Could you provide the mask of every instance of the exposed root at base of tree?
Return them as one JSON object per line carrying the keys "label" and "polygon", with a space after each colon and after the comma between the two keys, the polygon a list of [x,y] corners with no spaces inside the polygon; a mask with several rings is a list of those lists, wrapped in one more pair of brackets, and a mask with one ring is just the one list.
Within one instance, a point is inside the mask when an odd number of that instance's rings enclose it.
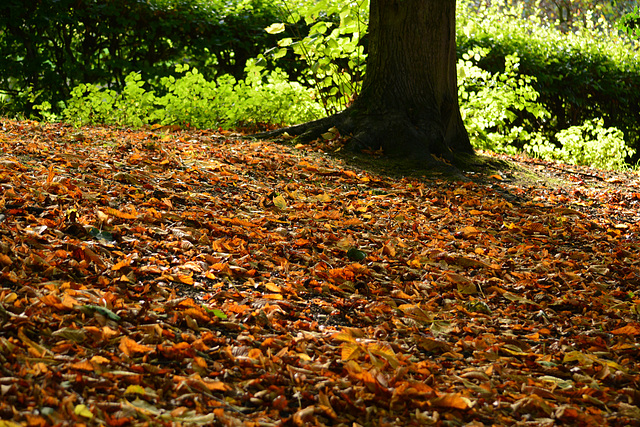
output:
{"label": "exposed root at base of tree", "polygon": [[335,127],[339,129],[343,122],[343,113],[339,113],[316,120],[300,124],[287,127],[264,132],[257,133],[251,136],[257,139],[275,139],[287,135],[294,137],[301,142],[308,142],[318,138],[324,133],[328,131],[330,128]]}
{"label": "exposed root at base of tree", "polygon": [[344,138],[346,148],[353,153],[368,152],[377,152],[384,153],[385,157],[403,162],[408,167],[418,169],[436,169],[453,176],[460,177],[460,171],[473,162],[473,150],[464,148],[457,151],[449,147],[445,140],[444,133],[439,125],[430,121],[412,118],[402,113],[390,113],[371,115],[351,108],[340,113],[313,121],[288,127],[256,134],[251,137],[262,139],[277,139],[283,136],[294,137],[296,142],[305,143],[322,137],[337,138]]}

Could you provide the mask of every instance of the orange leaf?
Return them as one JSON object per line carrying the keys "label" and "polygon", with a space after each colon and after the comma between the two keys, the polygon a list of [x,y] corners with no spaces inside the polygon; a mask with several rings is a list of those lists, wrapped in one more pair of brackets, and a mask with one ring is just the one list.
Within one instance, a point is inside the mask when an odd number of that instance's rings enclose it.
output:
{"label": "orange leaf", "polygon": [[345,361],[358,358],[360,354],[360,346],[356,343],[346,342],[341,345],[341,357],[343,361]]}
{"label": "orange leaf", "polygon": [[11,265],[13,261],[11,259],[9,256],[0,253],[0,264],[7,266]]}
{"label": "orange leaf", "polygon": [[135,341],[127,337],[122,337],[120,343],[119,348],[125,355],[130,356],[133,354],[142,353],[146,353],[150,352],[154,350],[154,348],[146,345],[139,344]]}
{"label": "orange leaf", "polygon": [[471,226],[468,226],[463,228],[458,231],[462,236],[464,238],[469,238],[477,236],[480,232],[480,230],[475,227]]}
{"label": "orange leaf", "polygon": [[63,297],[62,304],[65,308],[71,309],[75,306],[80,305],[80,303],[75,299],[69,295],[65,293]]}
{"label": "orange leaf", "polygon": [[223,382],[221,381],[210,381],[204,380],[203,382],[206,387],[211,391],[225,391],[230,390],[230,387]]}
{"label": "orange leaf", "polygon": [[611,333],[617,335],[639,335],[640,333],[640,328],[637,326],[632,325],[628,325],[614,330],[609,333]]}
{"label": "orange leaf", "polygon": [[85,360],[80,362],[72,363],[70,366],[71,369],[87,371],[92,371],[94,370],[94,366],[90,362]]}
{"label": "orange leaf", "polygon": [[447,408],[465,410],[469,408],[473,405],[472,401],[458,393],[448,393],[440,396],[434,399],[430,400],[431,405],[443,408]]}
{"label": "orange leaf", "polygon": [[126,258],[122,260],[116,264],[110,270],[117,271],[126,266],[129,266],[131,262],[131,257],[126,257]]}
{"label": "orange leaf", "polygon": [[189,275],[179,274],[178,276],[177,274],[177,279],[181,282],[188,285],[193,285],[194,283],[193,277]]}
{"label": "orange leaf", "polygon": [[125,219],[135,219],[136,217],[137,216],[126,213],[120,211],[113,208],[106,208],[107,213],[118,218]]}
{"label": "orange leaf", "polygon": [[348,170],[343,170],[342,173],[344,175],[351,178],[357,178],[358,176],[355,172]]}
{"label": "orange leaf", "polygon": [[53,294],[46,294],[39,298],[41,302],[48,306],[54,307],[58,309],[63,310],[68,309],[62,303],[59,297]]}

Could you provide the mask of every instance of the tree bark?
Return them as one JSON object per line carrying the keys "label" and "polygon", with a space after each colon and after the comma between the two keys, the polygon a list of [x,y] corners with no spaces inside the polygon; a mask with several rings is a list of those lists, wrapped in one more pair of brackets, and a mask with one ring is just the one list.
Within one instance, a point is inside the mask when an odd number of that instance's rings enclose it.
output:
{"label": "tree bark", "polygon": [[457,97],[455,26],[456,0],[370,0],[369,51],[365,76],[361,93],[351,106],[337,115],[287,129],[288,133],[313,139],[333,125],[344,135],[351,135],[350,147],[354,149],[382,150],[388,156],[409,158],[420,161],[431,161],[435,157],[450,160],[455,158],[457,153],[474,153],[461,117]]}

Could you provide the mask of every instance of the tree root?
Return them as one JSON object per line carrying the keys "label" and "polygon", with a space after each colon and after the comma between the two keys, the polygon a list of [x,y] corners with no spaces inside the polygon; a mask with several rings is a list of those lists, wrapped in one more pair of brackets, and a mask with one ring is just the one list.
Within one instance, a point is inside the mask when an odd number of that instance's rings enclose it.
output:
{"label": "tree root", "polygon": [[330,129],[335,127],[347,141],[346,149],[356,152],[381,150],[387,158],[402,159],[416,166],[427,168],[437,165],[451,165],[457,163],[457,156],[473,154],[473,151],[460,151],[449,146],[445,140],[445,132],[437,122],[424,117],[412,118],[402,112],[371,114],[352,107],[328,117],[305,123],[252,135],[253,138],[268,139],[275,139],[286,134],[295,138],[296,142],[306,143],[319,138]]}
{"label": "tree root", "polygon": [[304,142],[308,142],[318,138],[332,127],[337,127],[344,135],[344,133],[340,127],[344,120],[342,117],[344,113],[339,113],[324,118],[284,128],[258,133],[251,135],[252,138],[263,139],[271,139],[280,137],[286,134],[296,138],[297,141]]}

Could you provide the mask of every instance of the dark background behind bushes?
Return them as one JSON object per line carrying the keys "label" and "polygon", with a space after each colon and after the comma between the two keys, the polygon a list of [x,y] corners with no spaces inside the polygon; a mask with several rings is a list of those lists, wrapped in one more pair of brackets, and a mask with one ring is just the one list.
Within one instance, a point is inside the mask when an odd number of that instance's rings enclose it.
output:
{"label": "dark background behind bushes", "polygon": [[0,91],[11,96],[11,102],[2,106],[1,114],[8,115],[23,114],[28,116],[33,113],[32,106],[48,100],[52,105],[54,112],[59,113],[59,102],[68,99],[71,89],[79,83],[96,83],[118,90],[123,87],[125,77],[132,71],[141,72],[145,80],[152,82],[172,73],[176,64],[185,62],[197,68],[209,80],[226,73],[241,79],[246,60],[263,52],[266,46],[274,45],[279,37],[268,34],[262,29],[280,19],[273,2],[262,0],[237,1],[221,0],[206,1],[196,0],[40,0],[26,2],[22,0],[4,0],[0,5],[0,68]]}
{"label": "dark background behind bushes", "polygon": [[[38,0],[31,2],[20,0],[4,0],[0,6],[0,92],[11,96],[7,102],[0,105],[0,114],[10,116],[22,115],[28,117],[35,113],[33,106],[46,101],[51,103],[53,113],[59,113],[72,88],[80,83],[94,83],[120,91],[126,76],[133,71],[141,72],[144,80],[152,83],[173,72],[175,64],[185,62],[197,68],[209,81],[225,73],[241,79],[245,61],[276,45],[282,34],[270,35],[263,28],[284,20],[273,1],[263,0]],[[584,120],[603,117],[606,126],[614,126],[624,131],[628,143],[640,153],[640,66],[613,61],[606,53],[586,48],[558,48],[551,42],[545,43],[517,35],[483,32],[467,36],[458,33],[458,55],[476,46],[488,48],[490,53],[479,63],[481,67],[492,72],[503,71],[505,55],[516,53],[521,59],[520,72],[537,77],[535,87],[541,95],[539,100],[552,114],[553,118],[544,128],[549,135],[573,125],[580,125]],[[299,77],[304,64],[280,63],[294,80]],[[304,28],[290,29],[294,33],[304,34]]]}

